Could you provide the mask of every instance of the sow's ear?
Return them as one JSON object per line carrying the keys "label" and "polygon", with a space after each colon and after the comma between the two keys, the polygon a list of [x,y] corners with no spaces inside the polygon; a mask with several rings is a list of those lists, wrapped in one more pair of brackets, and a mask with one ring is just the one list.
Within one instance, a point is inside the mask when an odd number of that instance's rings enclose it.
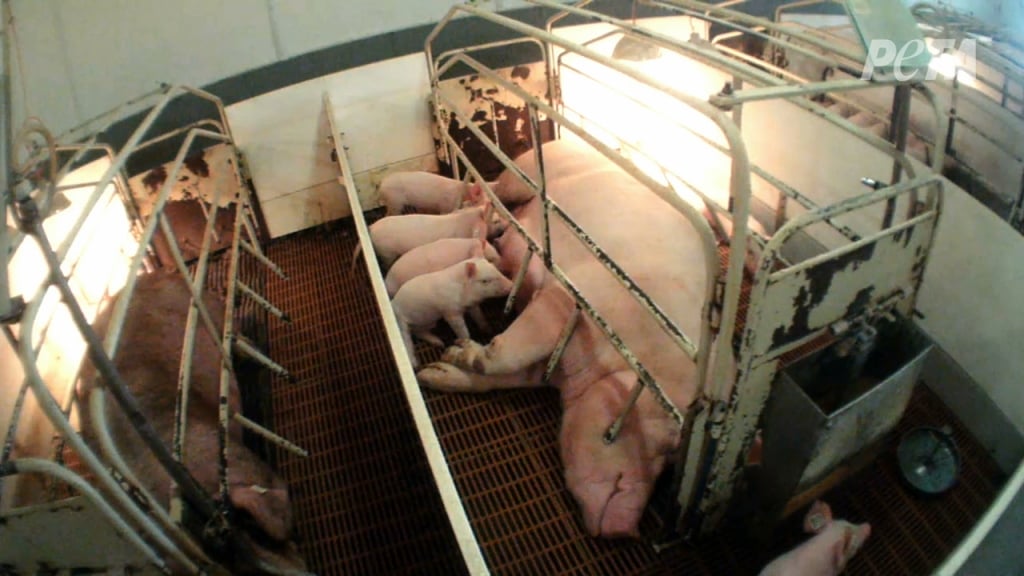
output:
{"label": "sow's ear", "polygon": [[474,262],[471,261],[466,263],[465,268],[467,278],[474,278],[477,273],[477,268]]}
{"label": "sow's ear", "polygon": [[255,485],[232,485],[229,490],[229,497],[233,506],[248,513],[259,527],[271,538],[281,542],[288,541],[291,534],[292,524],[291,509],[287,492],[283,489],[268,489]]}

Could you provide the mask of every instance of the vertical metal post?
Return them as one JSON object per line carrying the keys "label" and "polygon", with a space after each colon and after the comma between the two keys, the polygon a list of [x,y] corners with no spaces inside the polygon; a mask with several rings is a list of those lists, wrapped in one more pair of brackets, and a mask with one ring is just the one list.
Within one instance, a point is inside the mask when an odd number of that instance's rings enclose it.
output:
{"label": "vertical metal post", "polygon": [[[894,92],[889,134],[889,139],[901,154],[906,151],[906,143],[909,126],[910,109],[912,92],[910,84],[904,83],[896,86]],[[884,229],[891,226],[894,216],[896,200],[894,196],[887,201],[882,227]],[[893,161],[892,176],[890,180],[890,186],[899,183],[903,173],[903,168],[898,158]],[[916,200],[916,195],[911,195],[911,214],[915,208]]]}
{"label": "vertical metal post", "polygon": [[550,269],[552,262],[549,220],[549,206],[547,194],[545,173],[542,149],[542,139],[537,108],[529,105],[529,115],[531,134],[537,170],[537,179],[542,208],[543,259],[546,267]]}
{"label": "vertical metal post", "polygon": [[12,120],[10,83],[11,79],[10,70],[8,17],[9,11],[9,0],[3,0],[0,10],[2,41],[0,45],[0,115],[0,322],[13,315],[14,307],[11,298],[7,266],[11,241],[6,224],[8,209],[11,204],[11,195],[10,188],[13,184],[10,172],[13,161],[11,121]]}

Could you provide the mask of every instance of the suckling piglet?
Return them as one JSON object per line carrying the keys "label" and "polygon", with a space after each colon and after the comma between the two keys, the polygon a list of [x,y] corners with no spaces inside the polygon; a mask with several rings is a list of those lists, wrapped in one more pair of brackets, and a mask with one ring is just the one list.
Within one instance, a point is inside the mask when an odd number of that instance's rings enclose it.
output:
{"label": "suckling piglet", "polygon": [[[415,248],[443,238],[486,238],[497,229],[498,224],[491,220],[492,212],[490,203],[486,202],[479,206],[462,209],[446,215],[434,215],[414,214],[384,217],[369,227],[370,236],[375,250],[385,269],[389,268],[393,262],[405,253]],[[361,244],[356,246],[353,255],[352,270],[361,248]]]}
{"label": "suckling piglet", "polygon": [[391,302],[414,368],[418,366],[412,339],[412,334],[434,345],[443,346],[443,342],[429,331],[443,318],[451,327],[458,339],[469,339],[469,333],[463,316],[468,308],[478,324],[483,317],[478,305],[486,299],[508,295],[512,288],[512,282],[500,273],[496,267],[483,258],[475,258],[452,265],[439,271],[418,276],[404,283]]}
{"label": "suckling piglet", "polygon": [[424,171],[393,172],[383,178],[379,187],[379,192],[382,203],[386,206],[388,216],[401,215],[406,207],[415,208],[419,213],[436,214],[446,214],[454,211],[465,204],[478,205],[484,200],[485,196],[479,184],[471,184]]}
{"label": "suckling piglet", "polygon": [[403,284],[415,277],[425,274],[442,270],[452,265],[465,260],[482,257],[497,266],[500,258],[495,248],[482,238],[444,238],[415,248],[402,255],[388,271],[385,281],[389,297],[393,298]]}

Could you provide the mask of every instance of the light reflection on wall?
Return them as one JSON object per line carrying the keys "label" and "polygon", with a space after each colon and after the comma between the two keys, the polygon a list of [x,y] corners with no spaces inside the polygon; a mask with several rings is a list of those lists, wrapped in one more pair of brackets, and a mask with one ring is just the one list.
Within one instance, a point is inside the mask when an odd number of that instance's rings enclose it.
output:
{"label": "light reflection on wall", "polygon": [[[128,215],[112,184],[103,192],[69,251],[62,272],[69,278],[71,287],[88,320],[94,318],[101,306],[124,285],[129,261],[138,246],[131,233]],[[59,403],[63,403],[84,356],[85,344],[54,288],[47,292],[33,327],[32,340],[39,352],[36,364],[42,377]],[[65,240],[73,224],[83,211],[94,187],[88,184],[98,180],[109,165],[109,160],[101,159],[82,167],[68,175],[60,184],[72,186],[83,184],[63,191],[72,205],[44,220],[44,227],[51,243],[56,247]],[[39,409],[33,395],[28,393],[15,441],[15,457],[37,456],[50,457],[53,449],[53,428]],[[26,238],[11,260],[9,267],[12,294],[32,298],[48,274],[44,259],[34,239]],[[0,430],[7,431],[16,397],[24,376],[20,361],[5,339],[0,348]],[[19,475],[16,482],[5,482],[2,496],[5,510],[11,506],[37,502],[43,497],[41,484]],[[21,325],[14,325],[14,331],[20,340],[28,335],[20,333]]]}

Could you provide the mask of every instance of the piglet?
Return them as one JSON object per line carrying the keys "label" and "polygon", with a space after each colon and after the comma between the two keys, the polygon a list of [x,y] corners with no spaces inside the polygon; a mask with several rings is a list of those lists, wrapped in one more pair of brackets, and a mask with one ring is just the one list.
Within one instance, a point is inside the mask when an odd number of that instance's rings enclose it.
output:
{"label": "piglet", "polygon": [[871,530],[870,524],[866,523],[856,525],[844,520],[833,520],[831,510],[826,503],[819,501],[814,503],[805,518],[804,529],[816,535],[796,548],[775,559],[760,572],[760,576],[835,576],[841,573],[848,563],[870,536]]}
{"label": "piglet", "polygon": [[387,216],[401,215],[406,207],[415,208],[419,213],[438,214],[448,214],[466,204],[477,205],[481,204],[485,197],[480,184],[472,184],[422,171],[413,172],[394,172],[384,177],[379,186],[379,192],[382,202],[387,208]]}
{"label": "piglet", "polygon": [[[140,276],[125,319],[115,365],[151,426],[167,446],[171,445],[174,427],[179,367],[187,315],[191,301],[190,290],[183,277],[176,273],[159,272]],[[232,550],[224,560],[235,574],[302,574],[306,565],[294,542],[292,510],[286,482],[254,453],[243,445],[240,426],[233,422],[228,431],[228,503],[234,518],[239,521],[239,533],[247,550]],[[193,477],[207,493],[219,498],[218,442],[221,357],[218,346],[200,324],[195,338],[184,462]],[[110,397],[105,403],[108,426],[115,445],[137,479],[162,507],[169,506],[171,479]],[[87,362],[83,369],[79,399],[82,437],[98,452],[87,398],[99,384],[93,364]],[[219,330],[225,311],[223,300],[208,290],[202,297]],[[228,406],[231,413],[242,410],[238,386],[233,378],[229,381]],[[93,326],[102,339],[107,331],[112,306],[100,314]]]}
{"label": "piglet", "polygon": [[[486,202],[479,206],[462,209],[446,215],[434,215],[414,214],[383,217],[368,228],[375,251],[386,270],[393,262],[405,253],[415,248],[443,238],[486,238],[499,229],[501,224],[492,219],[492,210],[490,203]],[[357,244],[353,254],[352,271],[354,268],[356,259],[361,250],[361,244]]]}
{"label": "piglet", "polygon": [[438,271],[465,260],[482,257],[497,266],[500,258],[494,247],[484,239],[468,238],[444,238],[413,249],[401,256],[390,269],[386,277],[385,282],[389,297],[393,298],[404,283],[417,276]]}
{"label": "piglet", "polygon": [[398,291],[391,302],[408,351],[413,368],[418,366],[412,340],[413,335],[442,348],[444,343],[429,331],[443,318],[451,327],[458,339],[469,339],[469,333],[463,316],[468,308],[476,322],[486,324],[478,305],[486,299],[508,295],[512,288],[512,282],[502,275],[495,266],[483,258],[474,258],[448,267],[442,270],[418,276],[407,281]]}

